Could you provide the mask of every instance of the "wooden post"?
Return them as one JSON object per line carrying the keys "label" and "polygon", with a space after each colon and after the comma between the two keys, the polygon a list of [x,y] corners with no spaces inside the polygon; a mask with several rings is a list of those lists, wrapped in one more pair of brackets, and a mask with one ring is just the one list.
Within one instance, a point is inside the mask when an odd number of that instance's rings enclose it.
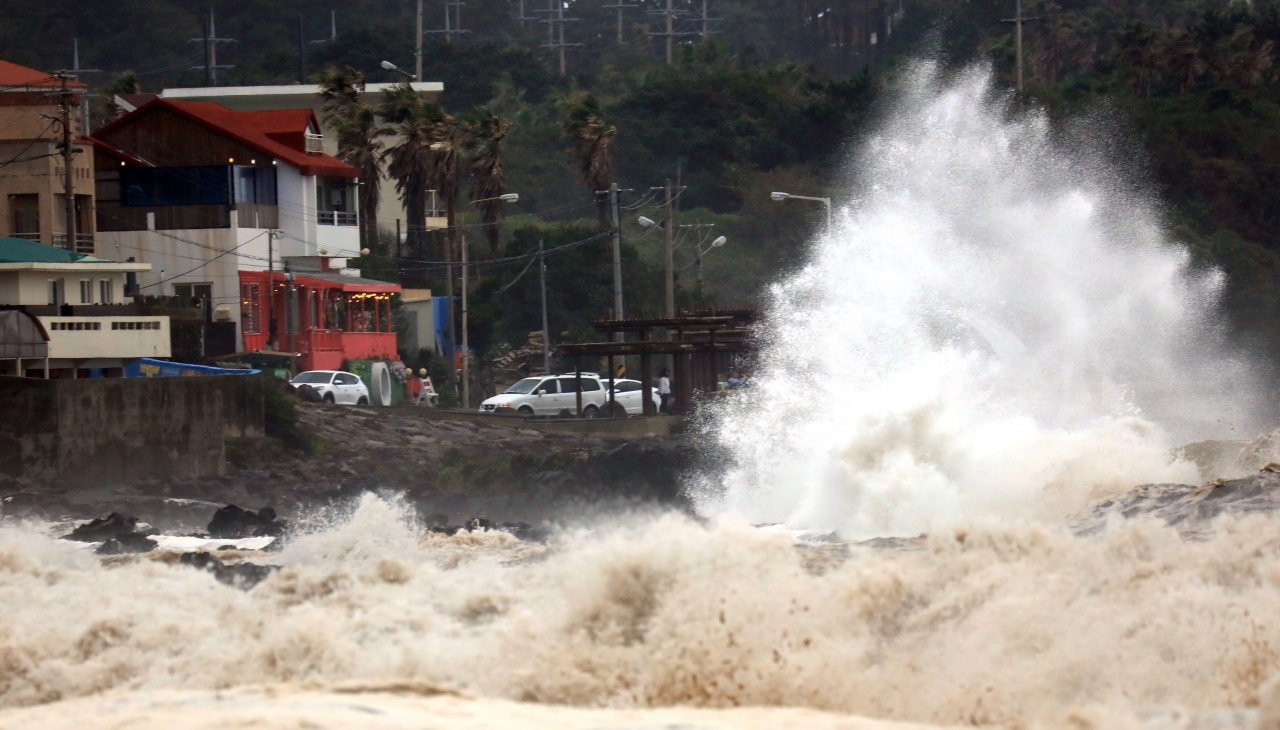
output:
{"label": "wooden post", "polygon": [[[642,388],[643,394],[642,402],[643,406],[642,413],[647,416],[654,415],[655,411],[652,401],[652,379],[651,356],[647,350],[642,350],[640,360]],[[642,329],[639,333],[639,340],[643,342],[647,340],[647,331]]]}
{"label": "wooden post", "polygon": [[582,394],[582,383],[580,357],[575,354],[574,358],[575,376],[576,414],[578,418],[582,418],[583,413]]}
{"label": "wooden post", "polygon": [[608,376],[608,397],[607,401],[610,405],[610,417],[615,415],[616,396],[615,391],[615,377],[616,373],[615,368],[614,355],[610,354],[607,358]]}

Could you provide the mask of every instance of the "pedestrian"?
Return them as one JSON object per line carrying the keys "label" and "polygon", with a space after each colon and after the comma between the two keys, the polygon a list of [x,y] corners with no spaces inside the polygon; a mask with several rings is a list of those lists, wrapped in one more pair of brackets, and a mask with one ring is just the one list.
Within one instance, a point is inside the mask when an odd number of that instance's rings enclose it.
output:
{"label": "pedestrian", "polygon": [[669,413],[669,401],[671,393],[671,388],[669,375],[669,371],[665,368],[661,370],[658,385],[658,391],[660,399],[660,413]]}

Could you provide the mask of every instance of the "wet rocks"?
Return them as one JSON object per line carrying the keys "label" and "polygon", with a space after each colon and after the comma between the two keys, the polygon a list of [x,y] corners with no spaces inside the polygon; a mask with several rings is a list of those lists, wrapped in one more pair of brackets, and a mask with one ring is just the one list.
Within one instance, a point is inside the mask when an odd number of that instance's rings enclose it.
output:
{"label": "wet rocks", "polygon": [[103,542],[94,552],[99,555],[109,555],[132,554],[150,552],[158,546],[157,542],[144,535],[135,533],[117,538],[109,539]]}
{"label": "wet rocks", "polygon": [[1240,479],[1212,481],[1202,486],[1175,484],[1157,484],[1143,485],[1117,496],[1095,503],[1070,521],[1070,527],[1076,534],[1085,535],[1099,533],[1111,520],[1144,517],[1159,519],[1185,533],[1204,529],[1216,517],[1226,514],[1273,513],[1280,512],[1280,466],[1268,465],[1260,473]]}
{"label": "wet rocks", "polygon": [[272,536],[279,537],[284,533],[286,523],[282,520],[277,519],[274,509],[267,507],[255,512],[243,509],[233,504],[229,504],[215,512],[207,527],[209,536],[215,538],[238,538]]}
{"label": "wet rocks", "polygon": [[144,536],[151,533],[147,524],[139,531],[139,523],[136,517],[115,512],[112,512],[107,516],[94,519],[87,523],[78,526],[62,539],[84,542],[101,542],[109,540],[117,540],[138,535]]}
{"label": "wet rocks", "polygon": [[272,572],[279,570],[281,566],[249,563],[228,564],[208,552],[186,552],[179,557],[179,564],[206,571],[212,573],[217,581],[226,585],[248,590],[267,578]]}

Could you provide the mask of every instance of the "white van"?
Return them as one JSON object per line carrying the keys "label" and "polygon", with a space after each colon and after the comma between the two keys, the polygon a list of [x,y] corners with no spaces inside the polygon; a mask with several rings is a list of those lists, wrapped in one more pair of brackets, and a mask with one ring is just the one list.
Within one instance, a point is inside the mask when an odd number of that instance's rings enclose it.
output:
{"label": "white van", "polygon": [[[525,415],[556,416],[564,409],[576,414],[577,404],[577,379],[574,374],[524,378],[510,387],[504,393],[484,401],[479,408],[479,412],[493,412],[505,406]],[[597,373],[582,373],[581,377],[583,418],[597,418],[606,400],[606,393]]]}

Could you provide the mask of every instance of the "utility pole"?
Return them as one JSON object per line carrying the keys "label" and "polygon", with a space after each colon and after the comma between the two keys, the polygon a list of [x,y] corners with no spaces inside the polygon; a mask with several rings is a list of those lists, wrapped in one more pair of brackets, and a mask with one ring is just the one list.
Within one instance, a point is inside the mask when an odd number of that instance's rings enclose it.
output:
{"label": "utility pole", "polygon": [[217,43],[235,43],[235,39],[216,37],[216,31],[214,11],[211,7],[206,23],[202,23],[204,33],[202,38],[192,39],[188,42],[198,42],[203,44],[205,62],[203,66],[193,66],[192,70],[204,69],[206,85],[211,86],[217,86],[217,69],[232,69],[235,65],[218,65],[216,55]]}
{"label": "utility pole", "polygon": [[615,9],[617,14],[617,21],[616,25],[617,35],[617,41],[618,45],[624,45],[624,38],[623,31],[624,27],[623,20],[623,10],[640,7],[638,5],[630,4],[626,4],[620,0],[616,4],[599,6],[608,9]]}
{"label": "utility pole", "polygon": [[546,269],[544,247],[544,240],[539,240],[539,260],[542,315],[544,369],[544,374],[550,374],[550,363],[549,332],[546,291]]}
{"label": "utility pole", "polygon": [[[441,30],[426,31],[427,33],[436,34],[444,34],[447,43],[451,43],[453,35],[457,34],[470,33],[470,31],[461,29],[461,6],[465,3],[460,0],[447,0],[445,3],[445,28]],[[453,15],[452,22],[449,7],[456,7],[456,11]]]}
{"label": "utility pole", "polygon": [[1022,0],[1015,0],[1016,16],[1012,19],[997,21],[1003,24],[1011,24],[1015,26],[1016,66],[1016,92],[1021,95],[1024,91],[1024,60],[1023,37],[1023,24],[1027,22],[1038,21],[1040,17],[1024,17],[1022,13]]}
{"label": "utility pole", "polygon": [[547,13],[547,18],[541,21],[548,24],[548,42],[543,46],[558,51],[559,61],[559,72],[562,77],[567,74],[566,53],[566,47],[583,45],[578,43],[565,43],[565,23],[574,22],[580,22],[580,18],[565,18],[564,13],[564,4],[559,0],[549,0],[548,9],[544,11],[534,11]]}
{"label": "utility pole", "polygon": [[670,319],[675,317],[674,285],[674,244],[675,212],[673,202],[673,193],[671,180],[667,179],[665,184],[666,202],[666,223],[664,233],[665,239],[664,246],[666,298],[666,317]]}
{"label": "utility pole", "polygon": [[72,93],[68,87],[69,76],[66,72],[58,74],[61,83],[60,94],[62,137],[63,181],[65,204],[65,215],[66,249],[75,251],[76,233],[75,202],[73,168],[74,151],[71,144],[72,137],[71,116],[71,102]]}
{"label": "utility pole", "polygon": [[677,35],[686,35],[686,33],[677,33],[674,28],[674,21],[677,16],[685,14],[683,10],[674,8],[672,0],[666,0],[665,9],[656,9],[648,11],[651,15],[662,16],[665,21],[665,32],[655,33],[650,33],[651,36],[661,36],[666,38],[666,63],[670,66],[673,62],[674,40]]}
{"label": "utility pole", "polygon": [[415,54],[416,63],[415,68],[415,74],[417,79],[422,80],[423,50],[423,6],[424,0],[418,0],[417,5],[416,27]]}
{"label": "utility pole", "polygon": [[471,352],[467,350],[467,234],[463,232],[462,237],[462,410],[471,409]]}
{"label": "utility pole", "polygon": [[[614,287],[614,318],[620,320],[624,318],[623,301],[621,256],[621,234],[619,210],[619,189],[617,183],[611,183],[609,190],[611,222],[613,227],[613,265]],[[622,342],[623,332],[616,332],[615,337],[616,341]]]}

